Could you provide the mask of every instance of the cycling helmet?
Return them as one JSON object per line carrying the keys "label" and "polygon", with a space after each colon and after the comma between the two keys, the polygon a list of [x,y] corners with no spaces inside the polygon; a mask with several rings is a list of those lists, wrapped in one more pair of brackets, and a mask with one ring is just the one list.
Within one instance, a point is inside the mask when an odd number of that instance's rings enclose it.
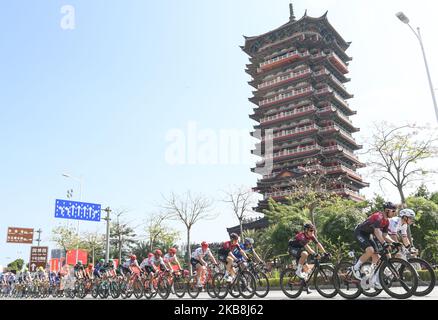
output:
{"label": "cycling helmet", "polygon": [[89,269],[93,268],[93,264],[91,262],[89,265],[88,263],[88,267]]}
{"label": "cycling helmet", "polygon": [[404,209],[400,211],[399,216],[402,217],[406,217],[410,218],[415,219],[415,212],[411,209]]}
{"label": "cycling helmet", "polygon": [[201,247],[204,248],[208,248],[209,246],[209,244],[205,241],[204,240],[201,244]]}
{"label": "cycling helmet", "polygon": [[110,263],[114,263],[114,259],[109,259],[108,263],[109,262]]}
{"label": "cycling helmet", "polygon": [[396,205],[391,202],[385,202],[383,206],[384,210],[387,209],[397,210],[395,209],[397,208]]}
{"label": "cycling helmet", "polygon": [[254,243],[254,239],[250,238],[245,238],[244,242],[245,244],[249,244],[253,245]]}
{"label": "cycling helmet", "polygon": [[131,255],[130,258],[130,260],[136,260],[137,259],[136,255]]}
{"label": "cycling helmet", "polygon": [[82,261],[80,259],[77,263],[78,265],[82,265]]}
{"label": "cycling helmet", "polygon": [[235,233],[231,233],[230,235],[230,239],[233,240],[238,240],[239,236]]}
{"label": "cycling helmet", "polygon": [[174,254],[176,254],[177,250],[177,249],[172,247],[172,248],[169,249],[169,253]]}
{"label": "cycling helmet", "polygon": [[148,258],[150,258],[154,256],[154,254],[152,253],[148,253]]}
{"label": "cycling helmet", "polygon": [[315,230],[315,226],[311,223],[306,223],[305,225],[304,223],[303,229],[306,230],[310,229],[311,230]]}
{"label": "cycling helmet", "polygon": [[105,259],[101,259],[100,258],[99,263],[101,263],[101,264],[105,262]]}
{"label": "cycling helmet", "polygon": [[162,251],[160,249],[156,249],[158,250],[155,250],[154,254],[155,252],[155,255],[162,256]]}

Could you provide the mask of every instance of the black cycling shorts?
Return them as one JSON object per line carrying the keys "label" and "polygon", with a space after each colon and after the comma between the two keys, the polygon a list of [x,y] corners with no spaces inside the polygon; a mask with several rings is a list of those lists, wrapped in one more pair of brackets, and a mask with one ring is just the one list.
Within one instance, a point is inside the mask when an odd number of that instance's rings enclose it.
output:
{"label": "black cycling shorts", "polygon": [[376,242],[374,239],[371,239],[370,234],[362,231],[357,228],[356,228],[354,232],[354,236],[356,240],[359,244],[362,249],[365,250],[367,249],[365,248],[371,247],[376,251],[374,252],[378,252],[380,247]]}
{"label": "black cycling shorts", "polygon": [[302,252],[305,251],[304,247],[289,247],[288,250],[291,255],[296,258],[297,263],[301,257]]}
{"label": "black cycling shorts", "polygon": [[197,265],[198,263],[201,267],[202,265],[202,263],[198,260],[194,258],[191,258],[191,261],[190,261],[193,268],[196,269],[197,269]]}

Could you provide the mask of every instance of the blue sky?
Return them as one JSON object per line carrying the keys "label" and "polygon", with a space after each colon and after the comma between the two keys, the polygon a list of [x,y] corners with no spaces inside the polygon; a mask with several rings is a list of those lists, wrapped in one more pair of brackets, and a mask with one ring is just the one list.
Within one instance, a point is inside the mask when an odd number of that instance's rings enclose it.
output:
{"label": "blue sky", "polygon": [[[280,1],[245,0],[237,1],[96,1],[67,0],[63,1],[1,1],[0,6],[0,170],[1,234],[5,235],[8,226],[43,228],[43,244],[49,245],[50,229],[61,222],[54,218],[54,203],[56,198],[65,198],[66,190],[72,187],[78,200],[78,183],[60,176],[64,172],[83,177],[83,200],[117,208],[128,208],[127,219],[140,224],[147,214],[156,211],[162,194],[185,191],[202,192],[215,199],[221,198],[220,190],[234,184],[254,186],[258,177],[250,172],[251,158],[242,158],[238,164],[200,164],[170,165],[164,157],[169,144],[166,137],[171,130],[178,129],[186,133],[189,123],[195,123],[199,130],[209,130],[214,135],[225,129],[252,131],[253,122],[248,117],[253,107],[248,101],[252,88],[247,83],[250,79],[244,71],[248,58],[238,47],[244,43],[242,35],[257,35],[278,27],[289,19],[288,0]],[[419,46],[411,31],[393,16],[402,9],[410,18],[413,26],[421,25],[432,75],[438,88],[438,45],[434,41],[438,23],[435,18],[437,6],[434,1],[421,1],[421,7],[410,1],[326,1],[294,1],[296,17],[301,17],[307,8],[309,16],[321,16],[327,9],[330,22],[346,40],[354,42],[348,52],[354,59],[350,64],[352,82],[347,85],[355,97],[350,103],[359,113],[351,120],[362,129],[357,135],[358,141],[365,141],[373,122],[385,119],[433,124],[434,114]],[[225,227],[235,225],[237,221],[225,205],[217,202],[215,206],[216,220],[200,223],[193,231],[193,240],[222,241],[226,236]],[[30,246],[1,243],[0,266],[20,255],[28,256]],[[67,31],[61,28],[63,5],[72,5],[75,10],[75,28]],[[81,229],[104,231],[104,223],[81,223]],[[369,196],[379,188],[369,177],[372,186],[363,192]],[[397,195],[388,189],[386,196]]]}

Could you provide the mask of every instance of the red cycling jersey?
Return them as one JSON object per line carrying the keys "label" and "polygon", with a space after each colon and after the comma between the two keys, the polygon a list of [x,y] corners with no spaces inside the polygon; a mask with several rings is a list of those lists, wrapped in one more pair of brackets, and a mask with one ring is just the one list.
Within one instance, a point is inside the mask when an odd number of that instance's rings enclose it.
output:
{"label": "red cycling jersey", "polygon": [[357,226],[357,229],[365,233],[367,233],[372,234],[376,228],[381,229],[383,233],[388,233],[389,221],[389,219],[384,217],[384,214],[381,212],[376,212],[369,216],[367,220]]}
{"label": "red cycling jersey", "polygon": [[294,240],[289,242],[289,246],[294,247],[303,247],[307,245],[310,241],[313,241],[314,243],[318,243],[318,240],[313,236],[307,237],[305,233],[303,232],[301,232],[296,235]]}

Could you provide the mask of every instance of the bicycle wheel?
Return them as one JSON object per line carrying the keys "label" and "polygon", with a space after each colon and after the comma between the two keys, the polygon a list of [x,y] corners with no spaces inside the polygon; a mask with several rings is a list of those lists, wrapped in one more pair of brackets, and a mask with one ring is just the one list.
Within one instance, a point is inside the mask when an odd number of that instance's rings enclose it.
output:
{"label": "bicycle wheel", "polygon": [[207,282],[206,286],[206,290],[208,295],[212,298],[216,298],[216,294],[214,288],[214,284],[213,279],[211,279]]}
{"label": "bicycle wheel", "polygon": [[320,295],[326,298],[332,298],[337,295],[337,290],[334,284],[334,268],[328,265],[320,265],[318,269],[315,271],[314,278],[314,285],[316,289]]}
{"label": "bicycle wheel", "polygon": [[224,273],[220,272],[216,274],[215,274],[213,278],[214,290],[215,296],[220,299],[225,299],[228,293],[228,289],[229,285],[226,281]]}
{"label": "bicycle wheel", "polygon": [[237,282],[238,289],[241,296],[245,299],[250,299],[255,295],[256,291],[256,287],[257,287],[255,278],[253,274],[248,271],[242,271],[238,277]]}
{"label": "bicycle wheel", "polygon": [[86,294],[85,291],[85,287],[83,282],[78,282],[80,283],[77,283],[76,287],[75,291],[76,289],[76,294],[78,298],[82,299],[84,298]]}
{"label": "bicycle wheel", "polygon": [[161,278],[158,280],[157,289],[158,293],[162,299],[167,299],[170,294],[170,286],[166,278]]}
{"label": "bicycle wheel", "polygon": [[362,294],[365,296],[370,297],[375,297],[379,295],[383,290],[383,289],[376,289],[372,282],[372,278],[374,275],[374,270],[371,269],[371,262],[366,262],[361,265],[361,274],[365,274],[364,279],[361,280],[360,285],[362,290]]}
{"label": "bicycle wheel", "polygon": [[426,261],[420,258],[408,258],[408,262],[415,268],[418,279],[418,285],[416,290],[413,296],[425,296],[429,294],[434,288],[436,283],[436,278],[434,270],[430,264]]}
{"label": "bicycle wheel", "polygon": [[256,290],[255,295],[260,298],[266,297],[270,289],[270,285],[268,277],[264,272],[260,271],[256,271],[256,272],[252,274],[254,275],[256,282]]}
{"label": "bicycle wheel", "polygon": [[187,291],[190,297],[194,299],[196,299],[198,296],[200,292],[200,290],[197,285],[197,277],[194,275],[190,277],[187,284]]}
{"label": "bicycle wheel", "polygon": [[91,291],[91,295],[95,300],[99,295],[99,284],[95,283],[94,283]]}
{"label": "bicycle wheel", "polygon": [[182,298],[183,298],[187,289],[187,284],[182,276],[178,276],[174,275],[173,278],[173,285],[174,293],[177,297]]}
{"label": "bicycle wheel", "polygon": [[133,284],[133,293],[136,298],[139,299],[143,296],[143,285],[139,278],[136,278]]}
{"label": "bicycle wheel", "polygon": [[152,291],[153,291],[151,287],[151,283],[149,279],[145,279],[143,282],[143,294],[145,298],[149,300],[150,299],[152,298]]}
{"label": "bicycle wheel", "polygon": [[104,280],[106,281],[101,282],[98,288],[99,297],[103,299],[104,299],[108,298],[109,294],[109,286],[108,281]]}
{"label": "bicycle wheel", "polygon": [[340,263],[335,267],[334,272],[335,278],[334,276],[334,281],[335,287],[340,296],[347,299],[355,299],[361,295],[362,291],[360,284],[360,280],[356,279],[352,273],[353,263],[344,261]]}
{"label": "bicycle wheel", "polygon": [[404,260],[397,258],[391,258],[387,261],[383,262],[380,268],[379,273],[380,284],[387,294],[394,298],[399,299],[405,299],[411,297],[416,291],[418,283],[418,278],[415,270],[412,265],[408,262]]}
{"label": "bicycle wheel", "polygon": [[295,271],[294,269],[290,268],[286,268],[281,272],[280,277],[280,285],[281,289],[285,295],[289,298],[297,298],[301,293],[303,289],[303,280],[296,276]]}
{"label": "bicycle wheel", "polygon": [[120,292],[119,285],[116,281],[111,281],[110,284],[110,293],[112,298],[115,299],[116,299],[120,296]]}

